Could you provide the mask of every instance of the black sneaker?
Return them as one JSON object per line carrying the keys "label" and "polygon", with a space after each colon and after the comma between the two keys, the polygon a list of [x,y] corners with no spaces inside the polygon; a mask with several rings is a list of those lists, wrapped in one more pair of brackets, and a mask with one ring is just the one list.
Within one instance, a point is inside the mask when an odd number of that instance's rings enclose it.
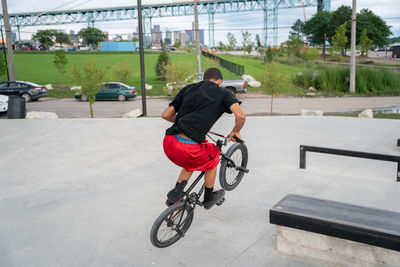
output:
{"label": "black sneaker", "polygon": [[183,191],[185,186],[187,183],[187,181],[183,181],[179,184],[177,184],[175,188],[168,192],[167,197],[168,198],[166,204],[168,206],[172,205],[181,201],[182,201],[184,195]]}
{"label": "black sneaker", "polygon": [[206,202],[203,202],[203,205],[205,209],[209,209],[214,206],[217,202],[223,199],[225,195],[225,191],[222,189],[215,191],[212,194],[212,199]]}

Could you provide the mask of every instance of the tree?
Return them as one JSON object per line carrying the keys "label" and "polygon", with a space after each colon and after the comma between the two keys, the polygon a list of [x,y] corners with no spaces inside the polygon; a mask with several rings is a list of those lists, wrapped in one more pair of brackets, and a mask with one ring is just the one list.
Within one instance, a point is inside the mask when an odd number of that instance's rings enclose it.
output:
{"label": "tree", "polygon": [[256,42],[257,48],[263,47],[262,46],[259,34],[256,34]]}
{"label": "tree", "polygon": [[228,47],[227,46],[228,50],[232,50],[237,44],[236,38],[235,38],[234,34],[233,34],[230,32],[227,33]]}
{"label": "tree", "polygon": [[92,118],[94,117],[93,110],[92,106],[96,99],[95,97],[100,87],[104,77],[109,67],[101,68],[97,68],[95,60],[89,59],[84,62],[84,69],[82,74],[77,68],[74,64],[71,69],[73,80],[82,87],[81,92],[82,97],[84,95],[89,98],[89,102],[90,114]]}
{"label": "tree", "polygon": [[271,63],[273,60],[273,54],[272,50],[270,46],[268,46],[268,47],[265,54],[264,61],[264,62],[268,63],[266,62]]}
{"label": "tree", "polygon": [[5,62],[5,59],[3,51],[0,50],[1,54],[0,52],[0,77],[7,73],[7,66]]}
{"label": "tree", "polygon": [[163,48],[160,54],[159,54],[155,68],[156,75],[160,77],[161,80],[165,80],[165,75],[166,71],[165,67],[170,61],[168,54],[165,48],[163,46]]}
{"label": "tree", "polygon": [[92,47],[96,48],[98,43],[102,41],[106,40],[107,37],[106,34],[99,29],[91,27],[81,29],[78,33],[78,36],[83,39],[84,43]]}
{"label": "tree", "polygon": [[308,40],[313,44],[318,45],[323,45],[324,43],[324,38],[325,34],[329,33],[329,28],[331,20],[332,15],[333,14],[327,11],[318,11],[313,17],[304,24],[303,31],[306,36],[308,36]]}
{"label": "tree", "polygon": [[[328,29],[327,38],[330,43],[332,42],[332,38],[335,34],[335,30],[344,23],[347,22],[351,21],[352,17],[352,8],[349,6],[341,5],[336,11],[332,12],[332,14],[329,27]],[[346,27],[346,35],[350,41],[351,37],[351,23],[348,23]],[[357,23],[357,27],[359,26]]]}
{"label": "tree", "polygon": [[[252,46],[251,38],[251,34],[247,31],[243,31],[241,32],[242,38],[242,40],[243,50],[245,54],[245,51],[248,51],[250,54]],[[249,51],[249,46],[250,47],[250,53]]]}
{"label": "tree", "polygon": [[368,29],[368,37],[373,40],[373,44],[379,47],[383,47],[389,44],[389,40],[388,38],[392,33],[389,26],[387,25],[385,21],[371,11],[367,9],[362,9],[357,16],[357,38],[359,41],[362,33],[362,29]]}
{"label": "tree", "polygon": [[363,29],[362,32],[360,39],[359,45],[361,49],[361,55],[364,56],[368,56],[368,52],[372,45],[373,41],[373,40],[370,39],[367,34],[367,29]]}
{"label": "tree", "polygon": [[303,38],[303,34],[304,22],[299,19],[295,21],[291,28],[291,31],[289,33],[289,40],[294,40],[292,39],[298,38],[302,39]]}
{"label": "tree", "polygon": [[289,53],[289,55],[294,54],[292,55],[299,56],[301,51],[304,47],[305,45],[304,41],[301,40],[300,37],[297,37],[289,41],[287,41],[287,42]]}
{"label": "tree", "polygon": [[69,62],[65,54],[64,50],[57,50],[54,55],[54,57],[53,62],[56,67],[58,70],[61,76],[61,83],[63,84],[66,72],[66,66]]}
{"label": "tree", "polygon": [[347,22],[345,22],[335,30],[335,34],[332,38],[332,52],[339,52],[339,55],[334,55],[332,56],[336,57],[340,62],[345,54],[346,48],[348,41],[348,37],[347,39],[346,32]]}
{"label": "tree", "polygon": [[279,64],[275,62],[272,62],[266,65],[266,71],[260,75],[258,79],[261,83],[261,85],[260,89],[264,92],[268,94],[271,94],[271,99],[270,114],[272,114],[273,109],[273,105],[274,95],[278,95],[284,89],[288,82],[286,77],[283,73],[279,72]]}
{"label": "tree", "polygon": [[37,33],[32,36],[32,38],[33,40],[38,42],[46,47],[52,46],[54,42],[54,35],[56,30],[48,29],[46,30],[38,30]]}
{"label": "tree", "polygon": [[126,61],[125,60],[122,64],[120,63],[116,64],[112,69],[115,75],[117,80],[123,83],[128,83],[129,79],[132,77],[133,73],[133,67]]}
{"label": "tree", "polygon": [[181,46],[181,42],[178,40],[176,40],[173,46],[177,49],[179,49]]}
{"label": "tree", "polygon": [[56,42],[60,44],[64,44],[62,43],[69,44],[70,42],[70,40],[69,35],[62,31],[56,31],[54,32],[55,42]]}
{"label": "tree", "polygon": [[[187,84],[191,83],[195,79],[195,75],[191,72],[192,68],[186,63],[171,63],[167,65],[166,66],[166,78],[168,82],[167,86],[168,94],[174,96]],[[189,77],[193,77],[190,81],[186,79]]]}
{"label": "tree", "polygon": [[218,50],[222,51],[225,50],[226,50],[226,45],[221,41],[219,41],[218,46]]}

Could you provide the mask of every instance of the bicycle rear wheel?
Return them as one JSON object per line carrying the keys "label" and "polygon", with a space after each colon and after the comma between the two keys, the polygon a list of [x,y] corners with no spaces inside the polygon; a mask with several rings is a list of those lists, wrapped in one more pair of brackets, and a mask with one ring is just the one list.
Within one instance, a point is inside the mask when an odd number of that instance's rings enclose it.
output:
{"label": "bicycle rear wheel", "polygon": [[159,216],[154,223],[151,230],[150,237],[151,243],[158,248],[162,248],[167,247],[173,244],[179,240],[186,232],[190,226],[193,220],[194,215],[194,211],[192,206],[191,206],[184,201],[173,205],[169,207],[163,212]]}
{"label": "bicycle rear wheel", "polygon": [[[221,163],[219,178],[221,186],[224,190],[230,191],[236,188],[240,182],[243,177],[244,173],[243,171],[236,170],[235,166],[230,162],[224,158],[222,158]],[[239,166],[243,168],[247,167],[248,158],[248,154],[247,147],[243,144],[238,143],[234,143],[228,150],[225,155],[229,158],[234,162],[236,166]]]}

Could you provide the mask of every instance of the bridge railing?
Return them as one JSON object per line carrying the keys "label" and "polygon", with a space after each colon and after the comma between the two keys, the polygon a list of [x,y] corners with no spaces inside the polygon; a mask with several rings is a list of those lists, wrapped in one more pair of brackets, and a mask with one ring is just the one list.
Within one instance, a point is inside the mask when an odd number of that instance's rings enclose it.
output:
{"label": "bridge railing", "polygon": [[213,54],[207,53],[209,52],[202,51],[202,55],[206,57],[210,58],[218,62],[220,66],[226,69],[231,72],[237,74],[235,75],[242,76],[244,73],[244,66],[239,64],[234,63],[217,56]]}

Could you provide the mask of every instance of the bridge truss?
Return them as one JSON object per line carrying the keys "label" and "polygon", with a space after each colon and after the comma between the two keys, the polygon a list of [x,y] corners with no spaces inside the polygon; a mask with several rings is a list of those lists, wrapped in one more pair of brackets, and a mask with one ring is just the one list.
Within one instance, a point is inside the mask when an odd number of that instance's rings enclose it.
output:
{"label": "bridge truss", "polygon": [[[278,45],[278,9],[300,8],[316,6],[318,10],[326,10],[330,12],[331,0],[220,0],[216,1],[198,1],[198,15],[208,15],[209,33],[209,47],[215,47],[214,30],[214,14],[256,11],[264,11],[264,45]],[[70,10],[43,12],[19,13],[9,14],[11,25],[19,30],[21,27],[51,25],[70,24],[85,23],[93,27],[95,22],[129,20],[133,20],[137,19],[137,6],[127,6],[125,7],[117,7],[92,9]],[[147,41],[151,35],[151,22],[153,18],[171,17],[180,16],[194,16],[194,5],[193,1],[183,1],[181,2],[160,4],[146,5],[142,6],[144,34]]]}

